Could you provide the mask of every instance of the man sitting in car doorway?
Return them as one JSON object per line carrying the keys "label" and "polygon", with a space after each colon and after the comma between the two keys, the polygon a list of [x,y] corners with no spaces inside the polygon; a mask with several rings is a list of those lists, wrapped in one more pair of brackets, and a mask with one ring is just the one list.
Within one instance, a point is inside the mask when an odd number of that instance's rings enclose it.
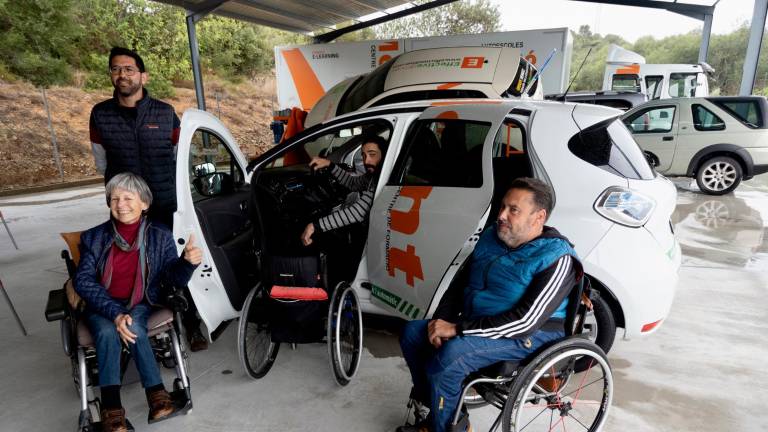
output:
{"label": "man sitting in car doorway", "polygon": [[[572,244],[554,228],[544,225],[553,208],[553,190],[542,181],[531,178],[521,178],[513,181],[503,200],[495,223],[483,232],[471,257],[468,283],[454,285],[445,293],[431,320],[416,320],[407,323],[400,337],[401,348],[413,381],[411,397],[417,404],[417,424],[398,427],[397,432],[442,432],[448,430],[458,405],[463,381],[469,373],[501,361],[522,360],[546,343],[563,338],[567,300],[581,267]],[[469,430],[468,418],[465,413],[458,426],[458,430]],[[427,406],[430,415],[423,416]]]}
{"label": "man sitting in car doorway", "polygon": [[377,135],[367,135],[362,138],[361,154],[365,173],[361,175],[353,175],[328,159],[320,157],[313,157],[309,164],[312,170],[329,169],[329,173],[342,185],[351,191],[356,193],[339,208],[331,213],[308,224],[301,235],[302,245],[307,246],[312,244],[314,234],[332,231],[355,224],[360,224],[364,226],[373,203],[374,196],[381,170],[381,163],[386,152],[387,140]]}

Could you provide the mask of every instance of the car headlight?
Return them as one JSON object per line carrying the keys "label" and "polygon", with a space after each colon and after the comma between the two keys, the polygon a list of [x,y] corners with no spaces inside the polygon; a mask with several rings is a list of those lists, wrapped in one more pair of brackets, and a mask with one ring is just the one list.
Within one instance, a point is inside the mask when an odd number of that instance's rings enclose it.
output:
{"label": "car headlight", "polygon": [[657,203],[651,198],[638,192],[622,187],[613,186],[608,188],[599,196],[594,205],[594,208],[596,212],[607,219],[622,225],[633,227],[641,227],[646,223]]}

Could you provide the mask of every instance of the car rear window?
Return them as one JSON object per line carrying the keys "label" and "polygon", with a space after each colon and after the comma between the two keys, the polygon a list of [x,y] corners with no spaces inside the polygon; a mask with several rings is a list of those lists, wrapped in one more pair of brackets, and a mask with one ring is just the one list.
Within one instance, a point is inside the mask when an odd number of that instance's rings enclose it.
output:
{"label": "car rear window", "polygon": [[625,178],[648,180],[655,178],[654,173],[631,134],[619,119],[609,119],[581,131],[570,139],[568,145],[570,151],[579,158],[602,169]]}
{"label": "car rear window", "polygon": [[765,126],[763,119],[763,115],[761,111],[760,106],[757,100],[735,100],[731,101],[715,100],[709,100],[731,114],[744,124],[753,128],[761,128]]}
{"label": "car rear window", "polygon": [[390,104],[433,99],[464,99],[468,98],[475,99],[487,99],[486,95],[482,92],[477,90],[420,90],[394,94],[383,98],[370,105],[373,107]]}

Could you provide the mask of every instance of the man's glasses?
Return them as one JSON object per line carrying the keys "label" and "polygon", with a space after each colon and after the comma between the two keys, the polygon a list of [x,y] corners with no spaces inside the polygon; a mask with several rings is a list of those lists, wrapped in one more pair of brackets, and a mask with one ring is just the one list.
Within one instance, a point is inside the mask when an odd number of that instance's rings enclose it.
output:
{"label": "man's glasses", "polygon": [[118,76],[124,72],[126,76],[132,76],[139,72],[138,68],[131,66],[111,66],[109,69],[110,74],[114,76]]}

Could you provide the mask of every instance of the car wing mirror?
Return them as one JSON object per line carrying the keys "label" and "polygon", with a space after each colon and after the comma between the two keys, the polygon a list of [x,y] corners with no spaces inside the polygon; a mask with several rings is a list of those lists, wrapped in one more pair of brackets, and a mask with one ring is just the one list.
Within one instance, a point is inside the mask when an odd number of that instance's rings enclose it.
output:
{"label": "car wing mirror", "polygon": [[197,192],[202,195],[210,197],[230,193],[234,191],[234,182],[232,176],[226,173],[220,172],[214,172],[200,177],[196,177],[192,182]]}
{"label": "car wing mirror", "polygon": [[191,168],[195,177],[203,177],[209,174],[216,172],[216,168],[214,163],[210,162],[207,162],[195,165]]}

